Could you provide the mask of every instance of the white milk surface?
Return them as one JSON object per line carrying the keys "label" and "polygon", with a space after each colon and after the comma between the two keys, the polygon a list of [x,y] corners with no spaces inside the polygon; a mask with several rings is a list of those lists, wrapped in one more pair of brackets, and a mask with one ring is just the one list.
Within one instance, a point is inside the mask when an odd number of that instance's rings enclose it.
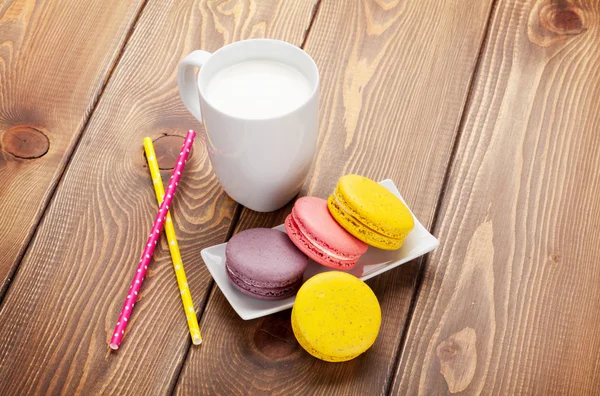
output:
{"label": "white milk surface", "polygon": [[208,82],[205,93],[207,101],[217,109],[231,116],[250,119],[262,119],[280,116],[290,112],[301,106],[309,97],[312,90],[308,79],[298,70],[281,62],[265,60],[251,60],[228,67],[216,73]]}

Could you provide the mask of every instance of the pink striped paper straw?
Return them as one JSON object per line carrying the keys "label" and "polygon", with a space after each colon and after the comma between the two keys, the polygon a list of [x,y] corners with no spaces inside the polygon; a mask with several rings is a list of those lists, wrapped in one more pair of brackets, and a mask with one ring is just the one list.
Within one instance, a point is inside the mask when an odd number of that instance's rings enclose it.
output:
{"label": "pink striped paper straw", "polygon": [[131,285],[109,345],[112,350],[118,350],[123,337],[135,303],[147,270],[149,262],[150,262],[164,226],[164,221],[174,196],[176,189],[195,138],[196,134],[193,130],[189,130],[179,156],[178,161],[174,169],[163,201],[156,216],[151,232],[147,241],[134,278]]}

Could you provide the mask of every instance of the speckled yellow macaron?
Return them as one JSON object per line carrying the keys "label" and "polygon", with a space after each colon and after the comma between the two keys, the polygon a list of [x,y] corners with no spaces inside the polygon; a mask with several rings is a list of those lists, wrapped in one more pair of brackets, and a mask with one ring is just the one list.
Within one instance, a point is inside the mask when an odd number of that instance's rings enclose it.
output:
{"label": "speckled yellow macaron", "polygon": [[414,227],[414,219],[406,205],[395,195],[379,184],[365,177],[357,175],[347,175],[340,178],[334,193],[328,198],[328,206],[331,214],[340,225],[357,238],[370,245],[384,250],[395,250],[401,247],[405,238]]}
{"label": "speckled yellow macaron", "polygon": [[332,271],[318,274],[306,281],[297,294],[292,313],[292,325],[293,331],[300,345],[310,354],[320,359],[331,362],[338,362],[350,360],[360,355],[372,346],[377,337],[381,322],[381,311],[377,298],[371,289],[361,280],[347,273]]}

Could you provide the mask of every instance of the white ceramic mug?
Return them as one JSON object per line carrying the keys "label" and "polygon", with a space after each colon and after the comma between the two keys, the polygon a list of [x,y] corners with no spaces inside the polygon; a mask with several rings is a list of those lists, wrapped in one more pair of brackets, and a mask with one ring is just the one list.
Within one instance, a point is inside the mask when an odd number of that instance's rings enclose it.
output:
{"label": "white ceramic mug", "polygon": [[[250,209],[262,212],[273,211],[285,205],[299,192],[309,171],[315,151],[318,129],[319,74],[315,63],[311,57],[300,48],[282,41],[267,39],[252,39],[232,43],[212,53],[198,50],[191,53],[180,62],[178,70],[178,82],[181,98],[191,113],[204,124],[207,136],[207,148],[217,178],[229,196]],[[293,67],[305,76],[312,89],[310,96],[300,106],[289,112],[274,117],[253,119],[237,117],[218,110],[207,100],[206,91],[208,82],[220,70],[249,60],[264,60],[280,62]]]}

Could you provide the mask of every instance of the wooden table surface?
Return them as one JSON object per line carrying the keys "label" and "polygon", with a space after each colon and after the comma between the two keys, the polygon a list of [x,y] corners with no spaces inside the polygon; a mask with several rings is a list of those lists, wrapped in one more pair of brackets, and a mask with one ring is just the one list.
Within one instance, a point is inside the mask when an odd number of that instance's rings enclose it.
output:
{"label": "wooden table surface", "polygon": [[[587,395],[600,391],[600,68],[600,0],[207,0],[0,0],[0,395],[35,394],[337,394],[492,394]],[[197,140],[173,206],[173,216],[204,339],[202,347],[191,345],[167,246],[160,242],[121,349],[111,353],[107,346],[156,207],[142,148],[142,137],[152,137],[167,178],[187,129],[203,129],[180,102],[176,84],[176,65],[192,49],[214,50],[235,40],[258,37],[278,38],[299,45],[314,58],[321,72],[320,124],[317,156],[301,194],[326,197],[342,174],[359,173],[375,179],[392,178],[420,221],[440,239],[440,247],[435,252],[368,281],[380,301],[384,319],[379,337],[371,350],[350,362],[333,364],[319,361],[300,348],[291,331],[289,310],[248,322],[239,318],[216,286],[201,260],[200,249],[223,242],[241,229],[279,225],[292,206],[265,215],[240,207],[223,192],[213,173],[202,139]]]}

